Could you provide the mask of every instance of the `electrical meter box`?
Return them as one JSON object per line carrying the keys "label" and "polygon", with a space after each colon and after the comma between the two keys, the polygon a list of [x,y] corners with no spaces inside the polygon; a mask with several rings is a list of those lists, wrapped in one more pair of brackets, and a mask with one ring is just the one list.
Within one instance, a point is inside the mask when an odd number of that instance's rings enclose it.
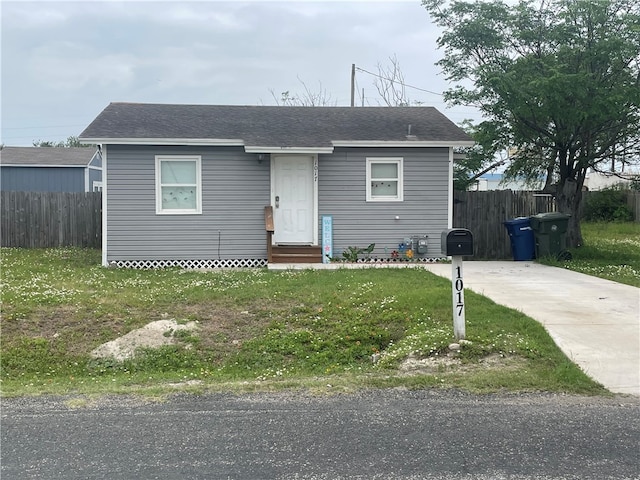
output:
{"label": "electrical meter box", "polygon": [[472,232],[466,229],[457,228],[443,231],[441,235],[441,246],[443,254],[449,256],[473,256],[473,237]]}
{"label": "electrical meter box", "polygon": [[425,254],[427,253],[428,245],[428,241],[427,236],[423,236],[425,237],[418,238],[417,241],[417,253],[420,254]]}

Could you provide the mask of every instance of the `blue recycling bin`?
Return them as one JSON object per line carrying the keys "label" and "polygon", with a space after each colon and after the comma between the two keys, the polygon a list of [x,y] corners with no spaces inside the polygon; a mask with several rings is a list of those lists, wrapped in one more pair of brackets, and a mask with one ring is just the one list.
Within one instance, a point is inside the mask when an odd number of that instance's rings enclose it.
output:
{"label": "blue recycling bin", "polygon": [[520,217],[503,222],[507,230],[510,239],[513,258],[516,261],[525,261],[535,259],[535,242],[534,233],[531,227],[529,217]]}

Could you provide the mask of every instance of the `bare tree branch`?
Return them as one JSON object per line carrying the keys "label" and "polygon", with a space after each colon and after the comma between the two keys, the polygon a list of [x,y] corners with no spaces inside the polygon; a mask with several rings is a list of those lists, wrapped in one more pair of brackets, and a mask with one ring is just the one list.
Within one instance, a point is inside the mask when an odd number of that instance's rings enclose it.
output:
{"label": "bare tree branch", "polygon": [[401,70],[399,62],[395,54],[389,58],[390,65],[386,67],[379,63],[377,64],[378,73],[374,85],[383,101],[386,105],[391,107],[396,106],[409,106],[411,102],[406,94],[404,76]]}
{"label": "bare tree branch", "polygon": [[336,106],[338,101],[332,100],[331,95],[322,87],[322,83],[318,81],[319,87],[317,91],[311,90],[303,80],[297,75],[297,80],[301,83],[304,91],[302,95],[292,94],[288,90],[281,93],[278,98],[273,89],[269,90],[277,105],[282,106]]}

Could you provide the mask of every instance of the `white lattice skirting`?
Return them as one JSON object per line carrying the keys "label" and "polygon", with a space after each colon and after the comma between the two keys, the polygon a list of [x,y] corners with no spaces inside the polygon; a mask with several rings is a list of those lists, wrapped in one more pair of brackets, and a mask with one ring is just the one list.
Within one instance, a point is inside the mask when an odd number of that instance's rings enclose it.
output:
{"label": "white lattice skirting", "polygon": [[114,267],[140,269],[156,269],[174,267],[178,267],[186,269],[207,269],[230,268],[258,268],[267,266],[267,259],[226,259],[224,260],[121,260],[109,262],[109,265]]}
{"label": "white lattice skirting", "polygon": [[[236,268],[259,268],[266,267],[268,263],[266,259],[226,259],[224,260],[118,260],[109,262],[109,266],[121,268],[144,269],[156,269],[176,267],[187,269],[213,269]],[[448,259],[444,258],[419,258],[408,261],[404,261],[397,259],[377,259],[362,259],[357,262],[359,264],[367,264],[378,265],[382,264],[401,265],[405,265],[440,262]],[[335,262],[335,265],[341,266],[342,262]]]}

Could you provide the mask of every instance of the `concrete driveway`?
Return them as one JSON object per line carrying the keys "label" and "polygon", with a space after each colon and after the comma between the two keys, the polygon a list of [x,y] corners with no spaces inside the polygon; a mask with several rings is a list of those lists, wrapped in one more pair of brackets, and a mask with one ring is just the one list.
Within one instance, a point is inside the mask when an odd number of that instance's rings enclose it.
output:
{"label": "concrete driveway", "polygon": [[[497,261],[464,261],[463,266],[463,280],[466,288],[483,295],[502,305],[518,310],[543,324],[556,343],[569,358],[582,368],[584,372],[613,392],[640,395],[640,289],[555,267],[546,266],[531,262]],[[427,264],[426,269],[440,276],[451,278],[451,264]]]}

